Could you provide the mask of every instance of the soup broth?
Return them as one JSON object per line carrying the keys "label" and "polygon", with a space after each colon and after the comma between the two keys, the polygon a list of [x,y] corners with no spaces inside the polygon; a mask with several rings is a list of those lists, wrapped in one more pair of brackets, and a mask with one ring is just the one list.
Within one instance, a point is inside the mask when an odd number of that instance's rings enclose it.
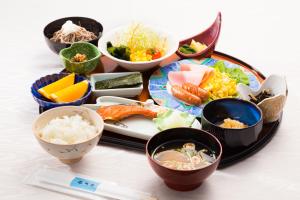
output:
{"label": "soup broth", "polygon": [[208,148],[204,145],[198,142],[192,141],[188,141],[190,142],[177,140],[175,141],[171,141],[163,144],[156,148],[152,155],[153,158],[163,166],[171,169],[180,170],[193,170],[205,167],[213,163],[216,159],[215,153]]}

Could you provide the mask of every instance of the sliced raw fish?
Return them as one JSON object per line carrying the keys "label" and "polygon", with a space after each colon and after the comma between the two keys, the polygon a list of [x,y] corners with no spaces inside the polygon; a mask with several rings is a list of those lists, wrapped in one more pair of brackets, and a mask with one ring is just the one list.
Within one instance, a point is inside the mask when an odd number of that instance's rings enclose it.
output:
{"label": "sliced raw fish", "polygon": [[171,85],[174,85],[183,86],[181,85],[187,82],[197,85],[200,85],[205,74],[206,70],[201,70],[203,71],[173,71],[168,73],[168,79]]}
{"label": "sliced raw fish", "polygon": [[211,68],[205,65],[189,64],[180,64],[180,70],[183,71],[196,71],[201,70],[208,69]]}
{"label": "sliced raw fish", "polygon": [[185,81],[185,77],[181,71],[172,71],[168,73],[168,79],[170,84],[173,85],[177,85],[181,86]]}

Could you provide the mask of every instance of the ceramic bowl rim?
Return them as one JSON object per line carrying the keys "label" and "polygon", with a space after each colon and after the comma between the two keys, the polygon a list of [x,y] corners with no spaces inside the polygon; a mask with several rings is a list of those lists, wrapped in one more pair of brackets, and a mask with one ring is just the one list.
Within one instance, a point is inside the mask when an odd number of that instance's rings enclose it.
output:
{"label": "ceramic bowl rim", "polygon": [[[46,30],[56,22],[60,20],[72,20],[74,18],[79,18],[87,20],[96,22],[102,31],[98,33],[97,38],[94,38],[96,39],[85,41],[87,42],[96,41],[100,39],[102,35],[103,31],[103,25],[99,22],[96,20],[92,18],[87,17],[75,16],[71,16],[69,17],[65,17],[54,20],[50,22],[44,27],[43,32],[44,37],[48,39],[50,41],[56,44],[64,44],[68,45],[67,44],[71,45],[73,43],[63,43],[52,41],[50,39],[46,34]],[[58,31],[57,29],[56,31]]]}
{"label": "ceramic bowl rim", "polygon": [[[181,127],[177,128],[174,128],[161,131],[154,135],[147,141],[146,146],[146,154],[149,159],[161,167],[167,170],[178,173],[191,173],[205,169],[209,168],[210,167],[220,161],[223,153],[223,148],[219,139],[212,134],[208,132],[201,129],[199,129],[188,127]],[[191,129],[194,131],[200,131],[209,136],[217,143],[220,149],[219,155],[216,158],[214,162],[204,167],[191,170],[180,170],[168,168],[160,164],[159,162],[152,158],[148,151],[148,146],[150,142],[153,138],[159,134],[163,134],[163,132],[167,131],[171,131],[175,129]],[[159,146],[158,144],[157,148]]]}
{"label": "ceramic bowl rim", "polygon": [[88,88],[88,90],[82,98],[81,96],[81,98],[71,102],[62,103],[58,103],[50,101],[51,100],[47,101],[42,99],[36,96],[32,93],[32,90],[36,90],[34,88],[34,84],[35,84],[43,78],[45,78],[47,76],[51,76],[63,74],[69,75],[67,74],[73,74],[71,73],[54,73],[38,78],[40,79],[35,80],[33,84],[31,86],[31,92],[34,98],[35,98],[44,103],[50,104],[52,106],[70,106],[69,104],[75,103],[79,101],[81,101],[86,98],[90,96],[92,92],[91,85],[88,79],[87,79],[83,76],[77,75],[79,74],[73,73],[76,75],[74,76],[79,76],[84,78],[85,79],[81,81],[87,80],[90,87],[90,91]]}
{"label": "ceramic bowl rim", "polygon": [[[222,17],[221,12],[218,12],[217,18],[220,17],[219,21],[220,25],[219,30],[218,28],[218,33],[217,33],[215,38],[213,40],[208,46],[207,44],[207,48],[199,52],[198,52],[191,54],[187,54],[180,51],[179,50],[179,49],[181,46],[179,46],[176,52],[181,55],[188,58],[192,58],[197,57],[201,55],[206,53],[210,49],[214,46],[217,41],[219,37],[219,35],[221,31],[222,21]],[[201,32],[186,39],[184,41],[188,40],[192,40],[200,34],[205,32],[209,30],[210,29],[212,25],[211,25],[202,32]],[[199,42],[203,44],[203,42],[194,40],[197,42]],[[180,41],[180,45],[181,45],[182,42],[183,41]],[[183,47],[184,44],[182,44]],[[215,24],[215,21],[214,22]]]}
{"label": "ceramic bowl rim", "polygon": [[[32,130],[37,140],[40,140],[48,144],[53,145],[57,145],[63,147],[65,147],[75,145],[80,145],[89,141],[91,141],[100,136],[100,138],[104,129],[104,122],[101,116],[97,114],[94,110],[85,107],[79,106],[59,106],[61,107],[56,107],[48,110],[40,114],[35,118],[33,123],[32,126]],[[52,143],[43,139],[37,135],[38,130],[34,128],[37,122],[42,116],[46,115],[50,112],[54,110],[57,110],[65,108],[72,109],[74,108],[78,108],[83,110],[95,112],[96,115],[94,116],[98,116],[98,121],[100,118],[100,123],[101,125],[96,135],[91,138],[81,142],[72,144],[60,144]]]}
{"label": "ceramic bowl rim", "polygon": [[287,96],[288,95],[280,94],[276,94],[278,95],[274,95],[274,96],[263,99],[262,101],[257,104],[257,106],[259,106],[264,103],[270,100],[277,99],[277,98],[282,96],[282,97],[286,98]]}
{"label": "ceramic bowl rim", "polygon": [[[217,127],[221,129],[222,130],[229,130],[237,132],[242,131],[240,130],[245,130],[250,129],[256,126],[261,122],[263,121],[263,113],[261,109],[257,105],[252,102],[246,100],[234,98],[220,98],[222,99],[217,99],[210,102],[206,104],[203,108],[202,114],[201,116],[201,120],[203,117],[206,121],[206,122],[215,127]],[[258,110],[260,114],[260,118],[253,125],[245,127],[246,128],[238,128],[240,129],[234,128],[224,128],[213,123],[204,116],[204,111],[206,106],[210,104],[211,102],[222,101],[228,101],[228,100],[232,101],[231,100],[239,102],[243,102],[247,104],[250,104]]]}
{"label": "ceramic bowl rim", "polygon": [[[275,99],[279,97],[280,96],[284,96],[286,98],[288,95],[288,88],[286,78],[287,77],[276,74],[272,74],[269,76],[262,82],[257,90],[253,90],[251,89],[246,85],[242,83],[238,83],[237,87],[242,89],[243,90],[246,86],[250,92],[251,93],[255,95],[259,94],[264,88],[265,82],[269,79],[273,78],[274,77],[280,79],[282,79],[284,82],[286,91],[281,91],[276,94],[273,94],[275,95],[264,99],[256,105],[258,105],[258,106],[266,101],[270,100],[271,99]],[[245,99],[240,95],[238,96],[243,99]],[[249,99],[250,101],[250,98],[246,98]]]}
{"label": "ceramic bowl rim", "polygon": [[[81,41],[79,42],[75,42],[70,45],[70,47],[64,48],[60,50],[59,55],[62,58],[60,59],[64,59],[66,60],[72,64],[84,64],[95,60],[100,58],[101,54],[101,53],[98,48],[94,45],[88,42],[85,42]],[[78,62],[70,61],[72,60],[68,58],[63,55],[64,52],[72,49],[73,47],[73,45],[78,45],[76,44],[81,44],[89,46],[89,48],[94,49],[97,53],[98,54],[94,57],[88,60],[82,62]]]}
{"label": "ceramic bowl rim", "polygon": [[175,42],[171,45],[175,47],[170,47],[165,55],[157,59],[156,59],[149,61],[138,61],[136,62],[123,60],[115,57],[108,53],[107,48],[101,48],[101,44],[105,43],[105,47],[108,41],[107,38],[119,32],[126,30],[132,24],[126,24],[128,25],[123,25],[115,28],[111,30],[100,38],[98,42],[98,47],[101,53],[111,59],[115,61],[120,63],[136,65],[149,64],[163,61],[164,60],[174,54],[177,50],[179,46],[179,39],[172,34],[169,33],[163,29],[152,26],[147,24],[143,24],[145,28],[146,27],[149,28],[154,31],[159,33],[159,35],[166,35],[167,38]]}

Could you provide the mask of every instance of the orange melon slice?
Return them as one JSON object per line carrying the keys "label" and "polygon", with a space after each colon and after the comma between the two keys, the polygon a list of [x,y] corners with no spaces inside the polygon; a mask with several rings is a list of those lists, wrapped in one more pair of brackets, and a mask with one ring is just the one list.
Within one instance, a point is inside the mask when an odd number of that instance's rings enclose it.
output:
{"label": "orange melon slice", "polygon": [[63,103],[72,102],[77,100],[84,96],[88,88],[88,83],[87,79],[76,84],[70,86],[61,90],[51,94],[50,96],[51,100],[57,103]]}
{"label": "orange melon slice", "polygon": [[75,76],[75,74],[73,73],[69,75],[50,84],[39,89],[38,92],[42,95],[48,99],[51,99],[50,95],[53,93],[54,93],[70,86],[74,84]]}

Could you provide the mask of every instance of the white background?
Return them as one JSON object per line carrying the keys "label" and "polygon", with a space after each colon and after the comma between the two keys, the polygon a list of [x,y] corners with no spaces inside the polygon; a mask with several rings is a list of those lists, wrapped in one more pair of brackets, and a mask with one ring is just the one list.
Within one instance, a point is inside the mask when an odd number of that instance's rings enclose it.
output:
{"label": "white background", "polygon": [[289,96],[285,109],[282,124],[273,140],[262,150],[250,158],[233,166],[216,172],[198,189],[192,192],[176,192],[167,188],[151,169],[147,162],[146,158],[143,154],[120,149],[98,146],[80,162],[72,166],[73,171],[108,180],[137,189],[154,193],[161,199],[179,200],[184,199],[203,199],[207,200],[220,199],[240,200],[244,199],[300,199],[300,139],[299,126],[300,104],[299,81],[300,67],[299,63],[300,43],[300,26],[299,1],[295,1],[227,0],[220,1],[206,0],[193,0],[179,1],[171,0],[131,1],[119,0],[103,1],[99,0],[47,1],[27,1],[2,0],[0,6],[0,79],[1,83],[0,92],[0,199],[57,199],[73,199],[73,198],[25,185],[22,181],[33,167],[44,165],[52,167],[57,166],[63,166],[60,162],[46,153],[38,144],[33,136],[31,129],[32,121],[38,116],[38,106],[31,97],[30,87],[34,80],[42,76],[59,71],[61,67],[59,57],[51,52],[46,45],[42,32],[44,26],[55,19],[68,16],[84,16],[93,18],[101,22],[104,27],[104,33],[115,27],[135,21],[147,22],[167,29],[183,39],[201,31],[211,24],[216,17],[217,11],[221,11],[223,15],[223,22],[217,50],[239,58],[259,69],[266,75],[273,73],[286,75],[289,88]]}

